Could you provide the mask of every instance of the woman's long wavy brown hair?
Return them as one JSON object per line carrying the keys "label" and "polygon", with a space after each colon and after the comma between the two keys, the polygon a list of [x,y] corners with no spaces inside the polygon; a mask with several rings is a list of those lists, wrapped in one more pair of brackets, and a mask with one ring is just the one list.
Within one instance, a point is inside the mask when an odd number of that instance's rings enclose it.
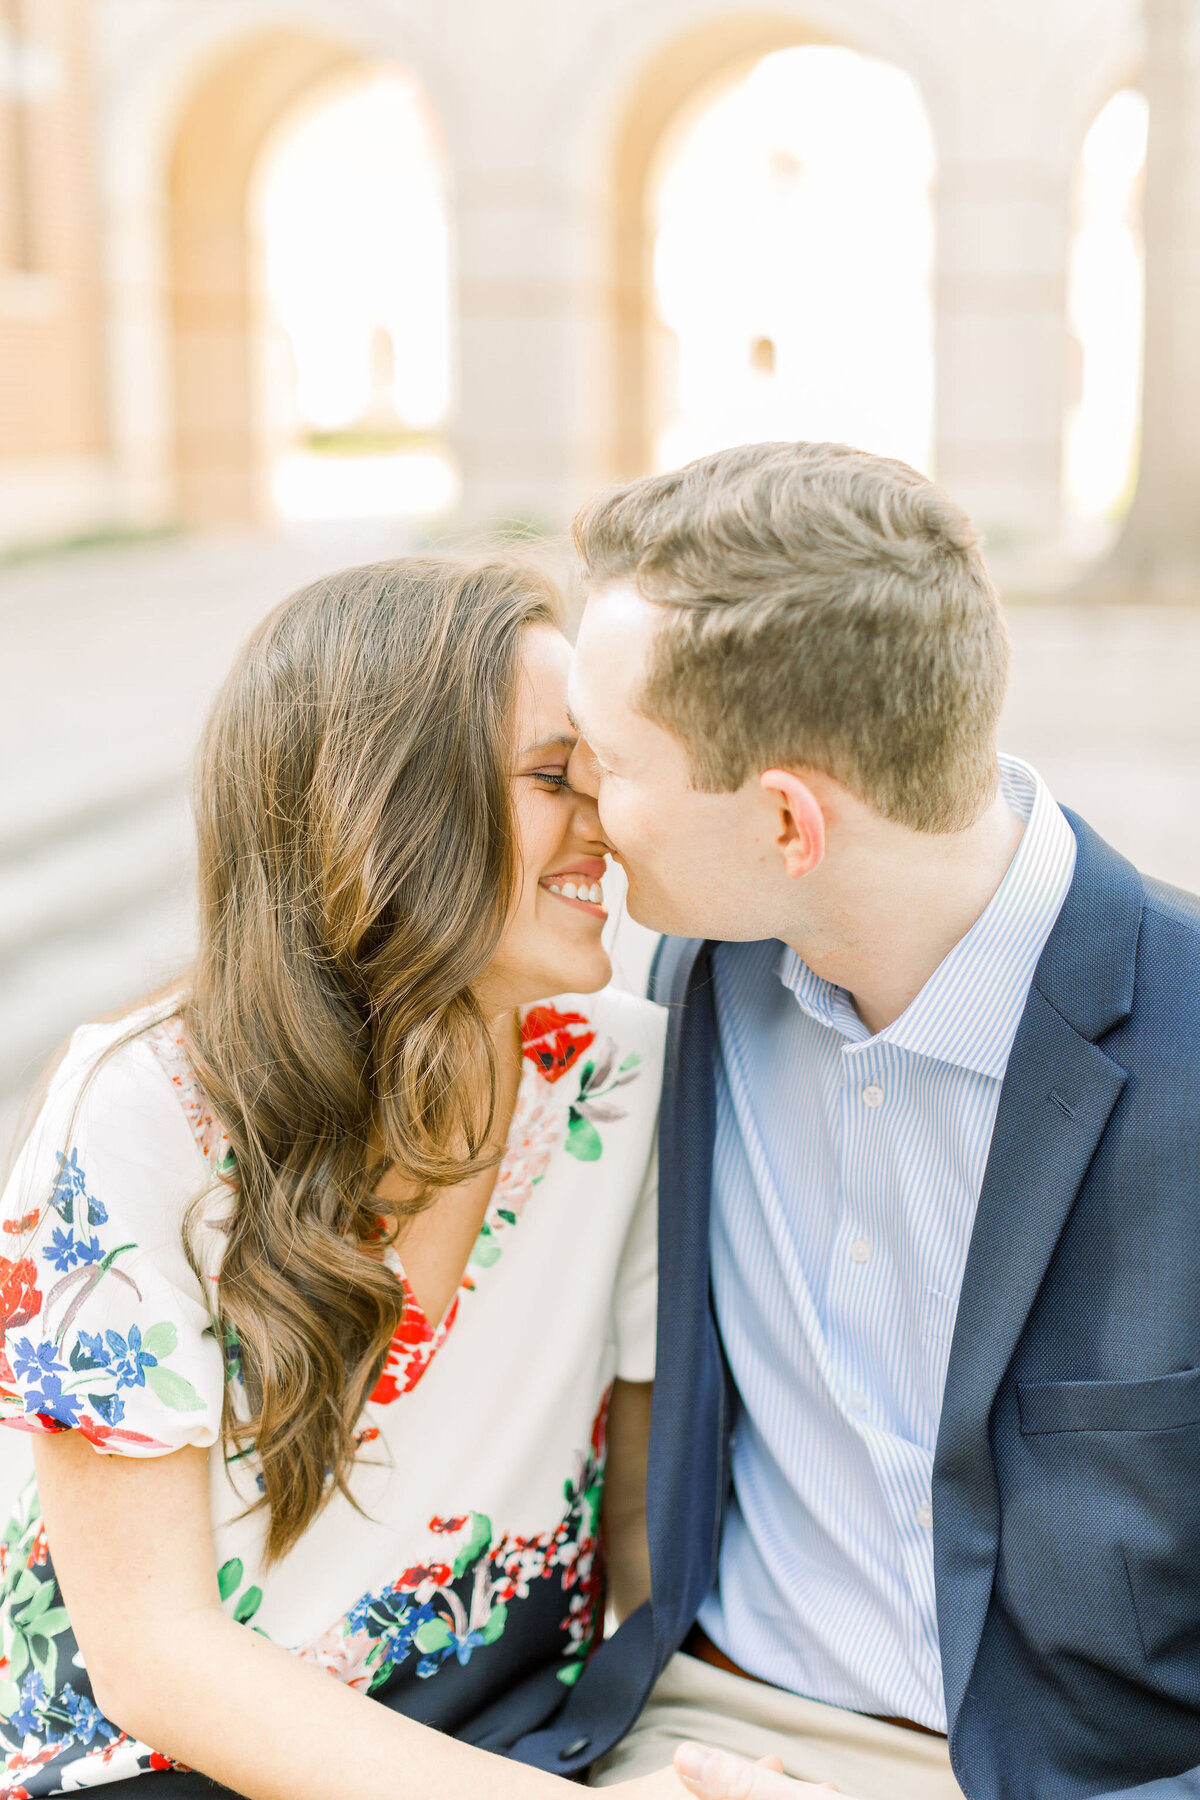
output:
{"label": "woman's long wavy brown hair", "polygon": [[182,1019],[198,1078],[233,1143],[233,1204],[217,1289],[222,1325],[236,1336],[251,1417],[225,1413],[226,1448],[254,1447],[262,1467],[270,1560],[291,1548],[333,1490],[347,1493],[355,1430],[403,1310],[400,1284],[365,1247],[378,1238],[381,1204],[373,1192],[385,1168],[396,1168],[424,1198],[485,1168],[496,1088],[495,1053],[473,989],[499,944],[518,881],[510,799],[514,700],[523,628],[556,619],[557,594],[538,570],[505,560],[404,559],[352,569],[306,587],[271,614],[246,645],[219,695],[202,743],[196,786],[199,856],[199,952]]}

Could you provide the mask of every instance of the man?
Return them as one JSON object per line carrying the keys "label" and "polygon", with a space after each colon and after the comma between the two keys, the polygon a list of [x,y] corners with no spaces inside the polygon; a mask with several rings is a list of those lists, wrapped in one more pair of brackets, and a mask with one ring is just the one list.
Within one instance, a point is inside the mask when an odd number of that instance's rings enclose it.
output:
{"label": "man", "polygon": [[601,1649],[551,1729],[525,1739],[517,1754],[571,1772],[625,1740],[592,1777],[600,1785],[663,1766],[685,1740],[782,1760],[786,1775],[680,1750],[675,1766],[696,1795],[796,1796],[796,1780],[831,1781],[858,1800],[1062,1800],[1118,1792],[1178,1800],[1200,1790],[1200,905],[1138,873],[1054,801],[1034,771],[995,750],[1008,661],[1003,619],[967,518],[942,492],[907,467],[834,445],[774,444],[737,449],[603,495],[576,522],[589,588],[571,697],[583,743],[569,777],[598,796],[602,822],[628,874],[630,913],[664,933],[652,989],[672,1012],[660,1157],[660,1350],[647,1491],[654,1598]]}

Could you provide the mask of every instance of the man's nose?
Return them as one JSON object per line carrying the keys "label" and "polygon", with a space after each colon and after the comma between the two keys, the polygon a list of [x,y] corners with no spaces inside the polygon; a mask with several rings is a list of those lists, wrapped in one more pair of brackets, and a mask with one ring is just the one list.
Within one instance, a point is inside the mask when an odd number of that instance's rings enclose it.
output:
{"label": "man's nose", "polygon": [[569,758],[566,772],[569,785],[575,791],[596,798],[598,794],[599,784],[596,760],[586,740],[580,737],[576,743]]}

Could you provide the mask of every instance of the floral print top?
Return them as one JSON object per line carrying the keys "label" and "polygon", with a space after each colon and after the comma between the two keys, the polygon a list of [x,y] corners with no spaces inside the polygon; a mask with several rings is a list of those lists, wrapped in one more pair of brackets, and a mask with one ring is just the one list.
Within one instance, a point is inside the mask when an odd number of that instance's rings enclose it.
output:
{"label": "floral print top", "polygon": [[[427,1319],[393,1248],[385,1256],[404,1292],[404,1314],[360,1426],[352,1487],[361,1512],[336,1493],[286,1557],[264,1569],[265,1513],[245,1510],[262,1488],[253,1451],[225,1460],[219,1436],[224,1387],[239,1406],[240,1360],[217,1312],[223,1216],[233,1203],[231,1148],[187,1062],[177,1020],[153,1023],[105,1056],[140,1020],[77,1031],[0,1205],[0,1422],[29,1433],[80,1431],[98,1453],[155,1457],[188,1445],[209,1448],[214,1555],[223,1606],[236,1621],[422,1721],[498,1747],[493,1703],[520,1687],[524,1730],[536,1727],[579,1674],[602,1626],[604,1584],[597,1530],[605,1461],[605,1418],[613,1378],[647,1381],[653,1375],[657,1246],[652,1151],[665,1029],[661,1009],[612,989],[534,1007],[523,1017],[524,1071],[494,1194],[458,1291],[439,1323]],[[98,1710],[61,1595],[32,1480],[0,1542],[0,1794],[25,1800],[172,1766]],[[184,1217],[199,1194],[196,1274],[183,1248]]]}

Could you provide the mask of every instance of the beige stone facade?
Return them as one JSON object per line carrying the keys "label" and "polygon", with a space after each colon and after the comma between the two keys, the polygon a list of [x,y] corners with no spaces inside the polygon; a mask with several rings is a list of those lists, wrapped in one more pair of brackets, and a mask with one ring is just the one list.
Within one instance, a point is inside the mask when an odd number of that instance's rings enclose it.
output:
{"label": "beige stone facade", "polygon": [[8,521],[10,535],[62,529],[111,507],[111,472],[102,401],[103,365],[92,142],[94,103],[89,57],[87,0],[0,0],[0,531]]}
{"label": "beige stone facade", "polygon": [[0,539],[73,528],[83,516],[134,523],[243,521],[263,511],[265,449],[251,370],[257,303],[246,199],[261,148],[292,107],[358,68],[401,63],[424,83],[445,144],[453,229],[456,396],[452,428],[469,517],[532,517],[558,524],[597,482],[646,468],[656,406],[649,194],[664,146],[691,110],[767,51],[802,42],[838,42],[888,60],[911,74],[925,102],[937,151],[934,470],[973,510],[996,544],[1053,546],[1059,531],[1068,350],[1065,304],[1072,188],[1082,136],[1108,97],[1140,71],[1138,0],[781,0],[771,7],[717,0],[19,0],[0,0],[0,113]]}

